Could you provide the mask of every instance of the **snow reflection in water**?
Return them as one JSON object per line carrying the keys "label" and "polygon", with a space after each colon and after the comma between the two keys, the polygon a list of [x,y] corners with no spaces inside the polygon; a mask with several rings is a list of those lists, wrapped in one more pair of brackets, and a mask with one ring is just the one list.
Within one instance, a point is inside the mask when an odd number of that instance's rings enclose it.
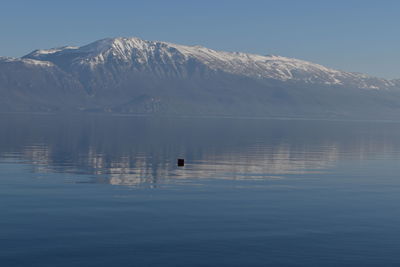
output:
{"label": "snow reflection in water", "polygon": [[[326,172],[341,159],[365,159],[382,155],[397,156],[400,144],[395,135],[400,132],[399,124],[387,123],[382,129],[371,122],[351,122],[327,121],[224,119],[120,117],[105,116],[67,117],[62,119],[52,116],[34,116],[30,118],[16,115],[14,119],[2,116],[1,123],[10,127],[1,127],[0,132],[1,141],[0,156],[3,161],[18,160],[31,164],[33,173],[58,173],[89,174],[92,183],[108,183],[117,185],[164,184],[186,179],[282,179],[289,175],[308,174]],[[185,157],[187,166],[180,168],[176,166],[177,157]],[[10,134],[7,129],[19,129],[18,134]]]}

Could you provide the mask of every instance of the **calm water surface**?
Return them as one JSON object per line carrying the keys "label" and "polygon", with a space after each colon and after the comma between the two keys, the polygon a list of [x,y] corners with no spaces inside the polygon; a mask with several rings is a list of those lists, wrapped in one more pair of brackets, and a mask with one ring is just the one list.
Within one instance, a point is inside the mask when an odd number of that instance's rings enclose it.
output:
{"label": "calm water surface", "polygon": [[[76,116],[20,115],[2,114],[0,118],[0,266],[258,266],[400,266],[400,122],[327,121],[207,118],[159,118],[108,116]],[[186,159],[185,167],[175,167],[178,156]]]}

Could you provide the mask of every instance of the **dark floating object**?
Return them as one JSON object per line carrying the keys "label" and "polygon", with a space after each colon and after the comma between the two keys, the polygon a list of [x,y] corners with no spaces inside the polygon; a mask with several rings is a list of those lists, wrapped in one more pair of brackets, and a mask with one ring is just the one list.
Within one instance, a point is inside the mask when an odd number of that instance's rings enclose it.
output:
{"label": "dark floating object", "polygon": [[184,159],[179,159],[181,158],[177,159],[177,165],[180,166],[184,166]]}

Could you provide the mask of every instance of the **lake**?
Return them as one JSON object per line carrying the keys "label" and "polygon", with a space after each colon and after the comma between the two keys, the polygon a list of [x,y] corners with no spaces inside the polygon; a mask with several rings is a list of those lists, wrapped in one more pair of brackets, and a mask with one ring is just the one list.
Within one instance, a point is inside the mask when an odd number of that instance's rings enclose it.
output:
{"label": "lake", "polygon": [[[95,115],[44,115],[0,114],[0,266],[97,266],[400,266],[400,126],[399,122],[226,118],[186,118]],[[177,158],[185,158],[185,167],[176,167]]]}

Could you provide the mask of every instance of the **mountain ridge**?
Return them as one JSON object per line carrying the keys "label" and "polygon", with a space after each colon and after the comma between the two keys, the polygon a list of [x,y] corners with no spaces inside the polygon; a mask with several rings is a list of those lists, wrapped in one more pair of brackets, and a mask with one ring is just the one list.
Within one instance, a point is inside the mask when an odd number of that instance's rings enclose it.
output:
{"label": "mountain ridge", "polygon": [[352,86],[369,89],[386,89],[397,85],[391,80],[376,77],[360,73],[342,71],[326,67],[322,65],[303,60],[273,55],[268,55],[264,56],[250,53],[218,51],[197,45],[193,46],[180,45],[167,42],[155,41],[148,41],[135,37],[130,38],[120,37],[116,38],[108,38],[102,39],[81,47],[74,47],[68,46],[61,48],[54,48],[46,50],[37,50],[23,57],[39,60],[48,59],[54,56],[71,53],[78,53],[82,55],[75,64],[88,65],[92,68],[107,61],[107,57],[111,55],[122,62],[129,62],[134,59],[136,64],[142,64],[154,56],[153,51],[160,51],[160,60],[169,60],[174,57],[175,60],[187,61],[191,59],[198,60],[207,66],[214,70],[219,70],[234,74],[243,75],[254,78],[258,78],[275,79],[283,81],[294,80],[309,83],[315,83],[333,85],[337,84],[342,85],[348,83],[352,78]]}
{"label": "mountain ridge", "polygon": [[264,56],[246,53],[218,51],[201,46],[189,46],[157,41],[148,41],[135,37],[129,38],[119,37],[102,39],[80,47],[74,46],[66,46],[48,49],[38,49],[20,58],[0,58],[0,111],[30,111],[69,112],[74,111],[107,112],[145,114],[269,116],[314,117],[340,117],[347,116],[366,117],[377,117],[397,116],[400,106],[400,80],[389,80],[358,73],[340,71],[307,61],[273,55]]}

